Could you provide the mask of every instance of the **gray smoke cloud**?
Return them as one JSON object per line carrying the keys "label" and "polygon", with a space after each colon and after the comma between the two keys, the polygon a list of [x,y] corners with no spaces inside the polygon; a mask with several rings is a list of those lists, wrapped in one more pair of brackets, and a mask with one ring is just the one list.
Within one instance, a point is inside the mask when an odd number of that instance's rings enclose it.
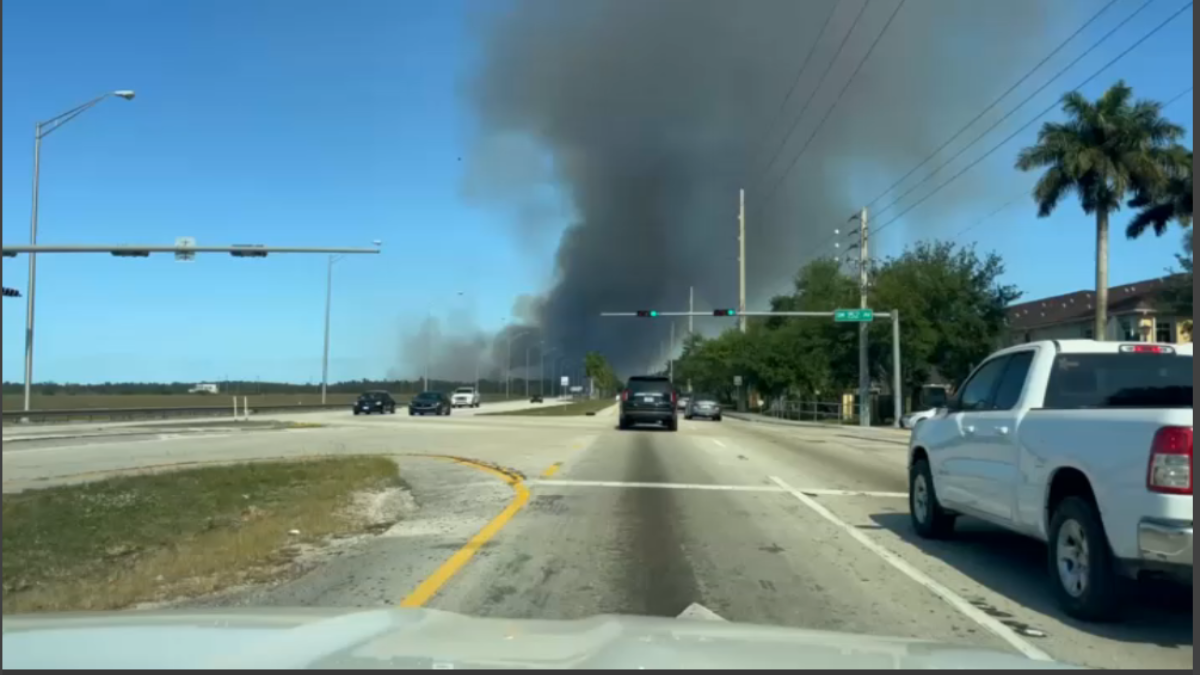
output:
{"label": "gray smoke cloud", "polygon": [[[809,138],[900,0],[518,0],[503,4],[483,3],[473,24],[480,50],[464,93],[481,126],[463,192],[465,198],[514,213],[516,238],[552,234],[569,218],[555,261],[556,282],[537,302],[524,302],[524,317],[550,343],[573,355],[600,349],[625,373],[661,364],[668,323],[600,318],[598,312],[686,308],[689,288],[695,286],[697,310],[737,305],[737,190],[748,190],[747,271],[750,306],[763,306],[860,206],[909,170],[1076,28],[1095,2],[909,0],[827,122],[769,203],[770,190]],[[1009,190],[1009,178],[975,172],[939,196],[935,212],[951,215]],[[762,175],[865,2],[869,1],[843,52],[768,174]],[[832,9],[833,15],[800,82],[781,114],[779,106]],[[697,329],[720,330],[726,324],[700,319]],[[499,359],[504,341],[492,339],[490,353]],[[903,234],[910,238],[934,233],[919,226]]]}

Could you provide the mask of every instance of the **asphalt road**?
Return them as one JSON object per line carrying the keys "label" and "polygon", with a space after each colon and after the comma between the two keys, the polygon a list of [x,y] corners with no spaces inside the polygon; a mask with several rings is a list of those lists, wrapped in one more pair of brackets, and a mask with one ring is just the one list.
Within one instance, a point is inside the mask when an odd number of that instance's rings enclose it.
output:
{"label": "asphalt road", "polygon": [[325,413],[293,418],[329,425],[319,429],[176,432],[129,442],[89,438],[4,443],[4,489],[21,489],[150,465],[339,453],[380,453],[395,457],[418,505],[417,512],[387,533],[339,555],[294,582],[224,598],[221,603],[284,606],[424,606],[478,616],[565,619],[609,613],[672,617],[698,605],[726,620],[970,644],[1104,668],[1192,668],[1192,606],[1190,589],[1146,588],[1121,625],[1086,625],[1068,620],[1053,607],[1046,584],[1041,545],[966,521],[957,540],[933,544],[916,539],[908,526],[904,434],[726,422],[684,422],[678,433],[650,430],[619,432],[610,413],[591,418],[478,417],[457,412],[452,418],[354,417]]}

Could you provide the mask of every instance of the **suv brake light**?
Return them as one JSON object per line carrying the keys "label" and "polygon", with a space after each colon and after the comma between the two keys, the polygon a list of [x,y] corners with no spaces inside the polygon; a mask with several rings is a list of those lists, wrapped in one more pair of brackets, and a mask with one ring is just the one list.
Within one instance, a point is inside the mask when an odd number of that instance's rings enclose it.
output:
{"label": "suv brake light", "polygon": [[622,402],[628,402],[630,394],[629,390],[627,389],[622,391],[621,398]]}
{"label": "suv brake light", "polygon": [[1164,427],[1157,432],[1152,446],[1146,487],[1152,492],[1164,494],[1185,495],[1193,495],[1192,467],[1193,463],[1193,427]]}

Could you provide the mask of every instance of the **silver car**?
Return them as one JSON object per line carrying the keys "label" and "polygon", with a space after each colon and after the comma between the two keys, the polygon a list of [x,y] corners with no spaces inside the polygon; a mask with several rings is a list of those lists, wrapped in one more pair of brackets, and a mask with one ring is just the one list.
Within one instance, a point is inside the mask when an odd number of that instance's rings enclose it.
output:
{"label": "silver car", "polygon": [[685,410],[685,419],[690,420],[698,418],[703,418],[718,422],[722,421],[722,409],[716,397],[704,395],[695,395],[691,397]]}

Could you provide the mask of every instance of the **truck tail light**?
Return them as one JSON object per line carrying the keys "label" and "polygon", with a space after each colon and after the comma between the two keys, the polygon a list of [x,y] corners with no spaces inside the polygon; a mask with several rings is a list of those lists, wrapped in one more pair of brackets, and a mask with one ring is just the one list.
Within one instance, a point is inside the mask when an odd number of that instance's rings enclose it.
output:
{"label": "truck tail light", "polygon": [[1157,432],[1152,446],[1146,487],[1152,492],[1164,494],[1185,495],[1193,495],[1192,467],[1193,463],[1193,427],[1164,427]]}

